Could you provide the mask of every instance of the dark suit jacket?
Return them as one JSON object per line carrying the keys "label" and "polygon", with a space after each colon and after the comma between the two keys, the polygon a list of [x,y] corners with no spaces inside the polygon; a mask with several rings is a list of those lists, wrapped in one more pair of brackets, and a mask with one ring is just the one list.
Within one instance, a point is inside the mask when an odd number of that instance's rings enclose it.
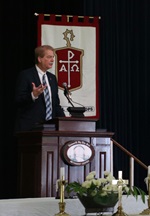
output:
{"label": "dark suit jacket", "polygon": [[[45,105],[44,95],[43,93],[34,101],[33,101],[31,96],[32,88],[32,82],[34,82],[37,88],[41,83],[35,66],[26,70],[22,71],[19,75],[16,86],[16,97],[15,97],[17,113],[15,127],[15,132],[20,131],[31,130],[37,124],[45,121],[46,108]],[[51,73],[47,72],[48,80],[51,88],[52,96],[52,118],[65,116],[65,115],[61,106],[60,107],[60,102],[58,94],[58,86],[56,78],[56,76]]]}

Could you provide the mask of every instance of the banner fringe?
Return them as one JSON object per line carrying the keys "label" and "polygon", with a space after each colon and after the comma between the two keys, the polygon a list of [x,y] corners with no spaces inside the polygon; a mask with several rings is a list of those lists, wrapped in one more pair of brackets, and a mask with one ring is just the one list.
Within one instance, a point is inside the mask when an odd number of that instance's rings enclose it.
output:
{"label": "banner fringe", "polygon": [[[68,19],[74,17],[74,15],[66,15]],[[61,17],[65,15],[56,15],[58,14],[54,15],[57,17]],[[51,14],[42,14],[45,16],[51,16]],[[34,14],[35,16],[39,16],[41,14],[35,13]],[[78,18],[83,18],[87,16],[85,16],[78,16]],[[92,19],[95,17],[90,16],[87,18]],[[100,15],[98,18],[101,19]]]}

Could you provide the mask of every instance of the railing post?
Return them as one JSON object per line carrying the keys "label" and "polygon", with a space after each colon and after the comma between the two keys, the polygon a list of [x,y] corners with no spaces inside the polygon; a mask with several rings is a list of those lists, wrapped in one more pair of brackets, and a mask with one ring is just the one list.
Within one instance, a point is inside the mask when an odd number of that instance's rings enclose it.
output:
{"label": "railing post", "polygon": [[110,171],[113,177],[113,141],[111,139],[110,144]]}
{"label": "railing post", "polygon": [[134,158],[132,157],[130,157],[130,187],[134,186]]}

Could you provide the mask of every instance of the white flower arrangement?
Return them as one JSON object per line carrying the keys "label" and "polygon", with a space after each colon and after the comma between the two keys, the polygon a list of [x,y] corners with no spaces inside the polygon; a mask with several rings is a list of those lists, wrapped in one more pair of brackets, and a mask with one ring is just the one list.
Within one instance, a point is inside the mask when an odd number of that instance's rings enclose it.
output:
{"label": "white flower arrangement", "polygon": [[[112,183],[112,180],[115,180],[115,178],[110,172],[106,171],[104,173],[104,178],[96,178],[96,173],[95,171],[91,171],[86,177],[85,181],[81,183],[79,182],[73,182],[66,184],[66,185],[65,189],[68,194],[75,193],[80,196],[93,197],[105,197],[110,195],[110,194],[114,195],[118,194],[118,185]],[[145,204],[145,192],[139,188],[135,187],[137,186],[130,187],[124,184],[122,184],[122,193],[127,195],[132,195],[137,199],[139,194],[140,195],[141,195],[142,200]]]}

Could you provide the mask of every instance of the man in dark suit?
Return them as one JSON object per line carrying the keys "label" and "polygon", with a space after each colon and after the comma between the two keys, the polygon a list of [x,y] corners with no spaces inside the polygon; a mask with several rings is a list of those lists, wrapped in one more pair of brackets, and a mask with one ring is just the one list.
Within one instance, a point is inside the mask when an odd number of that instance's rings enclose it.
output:
{"label": "man in dark suit", "polygon": [[[50,97],[50,103],[51,117],[47,120],[52,119],[56,117],[64,117],[65,115],[63,110],[60,104],[60,101],[58,93],[58,86],[56,76],[50,72],[46,71],[53,67],[54,59],[54,48],[48,45],[43,45],[35,48],[35,66],[31,68],[24,70],[19,74],[16,87],[16,95],[15,99],[17,107],[17,115],[16,119],[15,132],[23,131],[32,129],[39,123],[46,121],[46,106],[45,101],[44,92],[47,87]],[[45,79],[46,77],[46,84],[43,84],[42,78],[44,74],[46,74]]]}

